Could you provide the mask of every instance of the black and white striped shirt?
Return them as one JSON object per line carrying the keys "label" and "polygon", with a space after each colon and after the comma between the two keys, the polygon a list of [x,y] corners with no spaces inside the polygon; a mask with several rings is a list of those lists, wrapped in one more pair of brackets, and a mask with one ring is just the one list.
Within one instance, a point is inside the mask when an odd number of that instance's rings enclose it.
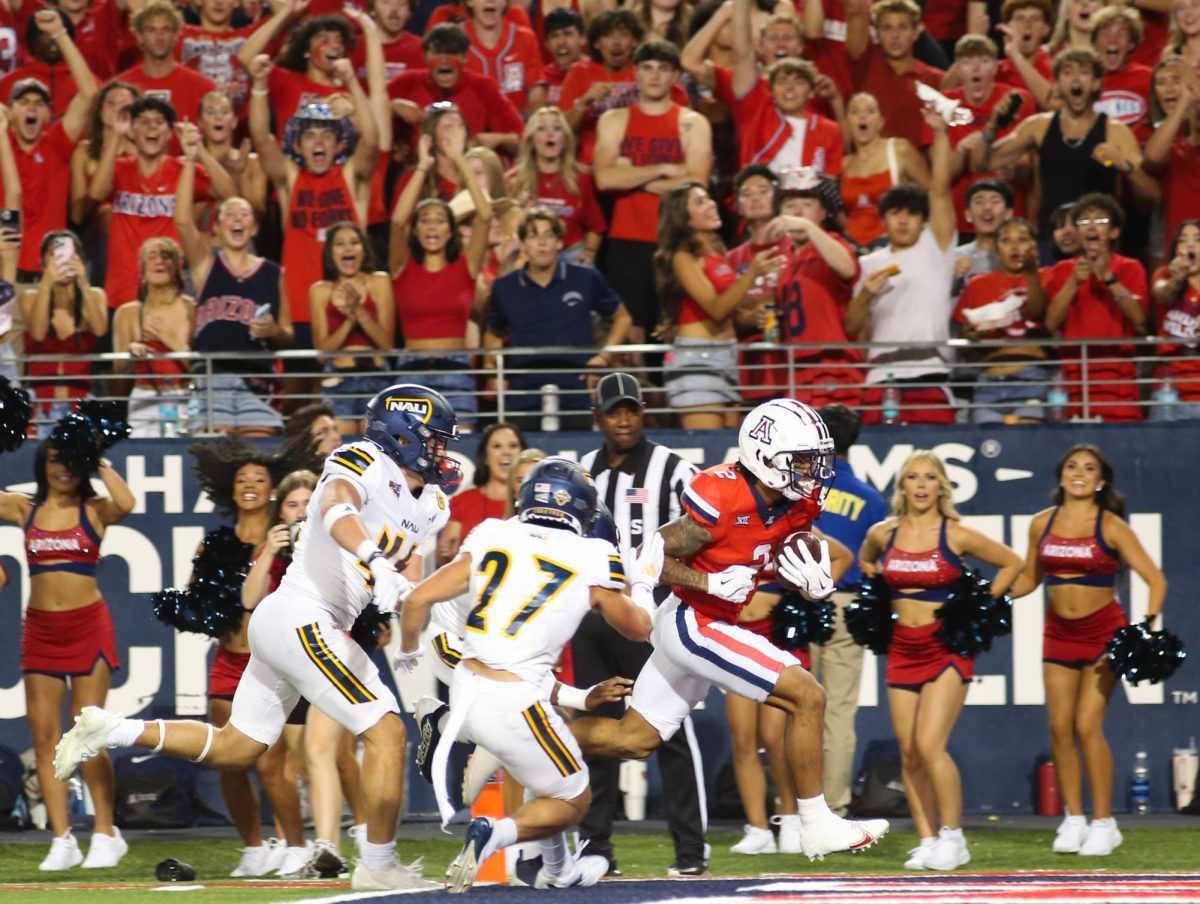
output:
{"label": "black and white striped shirt", "polygon": [[636,547],[642,542],[643,537],[675,519],[682,513],[680,498],[698,469],[668,448],[643,438],[615,469],[609,466],[607,450],[602,447],[583,456],[579,463],[595,480],[601,498],[611,511],[623,544]]}

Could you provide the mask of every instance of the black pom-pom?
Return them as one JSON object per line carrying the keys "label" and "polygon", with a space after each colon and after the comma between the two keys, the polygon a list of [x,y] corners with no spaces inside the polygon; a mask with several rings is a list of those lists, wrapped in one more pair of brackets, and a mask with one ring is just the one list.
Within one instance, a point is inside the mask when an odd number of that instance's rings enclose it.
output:
{"label": "black pom-pom", "polygon": [[891,639],[895,616],[891,611],[891,592],[882,576],[876,574],[862,583],[856,599],[847,606],[844,615],[846,628],[856,643],[879,655],[885,655]]}
{"label": "black pom-pom", "polygon": [[49,439],[56,451],[58,461],[75,476],[85,479],[98,470],[101,454],[98,442],[97,428],[92,420],[73,411],[59,420],[52,429]]}
{"label": "black pom-pom", "polygon": [[238,539],[233,528],[226,526],[206,533],[201,552],[193,559],[194,579],[186,589],[168,588],[152,596],[152,605],[156,618],[184,632],[199,633],[218,638],[239,628],[245,613],[241,600],[241,588],[246,576],[253,548]]}
{"label": "black pom-pom", "polygon": [[772,613],[772,640],[781,648],[787,650],[803,649],[812,644],[822,644],[833,635],[836,606],[830,601],[811,601],[795,591],[785,591]]}
{"label": "black pom-pom", "polygon": [[78,403],[77,412],[92,421],[97,430],[97,443],[101,452],[105,451],[116,443],[129,437],[132,427],[127,423],[124,406],[117,402],[88,399]]}
{"label": "black pom-pom", "polygon": [[24,442],[32,415],[32,409],[29,394],[20,387],[12,385],[6,377],[0,375],[0,452],[13,452]]}
{"label": "black pom-pom", "polygon": [[372,650],[378,647],[379,641],[384,629],[391,620],[392,613],[382,613],[374,603],[368,603],[356,619],[351,628],[350,633],[353,640],[365,649]]}
{"label": "black pom-pom", "polygon": [[1141,681],[1148,680],[1151,684],[1160,683],[1172,675],[1182,664],[1186,657],[1182,642],[1178,636],[1168,631],[1151,631],[1148,621],[1124,626],[1117,630],[1106,646],[1107,664],[1121,677],[1136,685]]}
{"label": "black pom-pom", "polygon": [[939,624],[935,634],[953,654],[970,658],[990,649],[994,638],[1012,633],[1012,601],[1006,594],[995,600],[990,593],[990,582],[973,569],[966,569],[951,590],[948,600],[938,611]]}

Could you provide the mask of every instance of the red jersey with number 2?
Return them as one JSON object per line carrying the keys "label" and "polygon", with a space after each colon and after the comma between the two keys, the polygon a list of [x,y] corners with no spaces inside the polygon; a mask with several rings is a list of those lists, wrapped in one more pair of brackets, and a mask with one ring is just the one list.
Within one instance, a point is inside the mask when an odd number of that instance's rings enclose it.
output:
{"label": "red jersey with number 2", "polygon": [[[770,508],[752,484],[753,478],[735,462],[714,466],[696,475],[682,496],[682,506],[688,515],[712,535],[712,541],[683,562],[694,569],[706,573],[718,573],[734,565],[743,565],[758,569],[760,583],[773,578],[775,554],[782,541],[794,532],[809,529],[813,518],[820,512],[813,503],[785,500]],[[736,625],[741,605],[695,590],[673,587],[674,593],[704,617]]]}

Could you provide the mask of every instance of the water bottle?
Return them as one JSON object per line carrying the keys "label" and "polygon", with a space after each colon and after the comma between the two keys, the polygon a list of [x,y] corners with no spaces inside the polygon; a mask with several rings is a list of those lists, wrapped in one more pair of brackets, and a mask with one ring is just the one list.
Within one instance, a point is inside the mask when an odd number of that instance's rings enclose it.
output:
{"label": "water bottle", "polygon": [[560,420],[558,415],[559,407],[559,387],[554,384],[544,384],[540,390],[542,394],[541,410],[542,414],[540,427],[543,432],[555,432],[559,430]]}
{"label": "water bottle", "polygon": [[882,423],[892,425],[900,423],[901,407],[901,394],[899,388],[892,384],[894,377],[893,373],[888,373],[887,378],[888,383],[884,388],[882,396]]}
{"label": "water bottle", "polygon": [[201,422],[201,406],[198,391],[195,384],[188,384],[187,392],[186,415],[181,433],[202,433],[204,426]]}
{"label": "water bottle", "polygon": [[180,435],[181,430],[179,404],[172,402],[164,402],[159,405],[160,425],[160,435],[165,438],[174,438]]}
{"label": "water bottle", "polygon": [[1069,395],[1063,382],[1061,374],[1058,374],[1055,378],[1047,393],[1047,421],[1054,423],[1060,423],[1066,420],[1067,407],[1069,400]]}
{"label": "water bottle", "polygon": [[1131,808],[1132,812],[1138,815],[1146,815],[1149,811],[1150,783],[1150,770],[1148,762],[1148,754],[1144,751],[1138,751],[1135,756],[1135,760],[1130,779],[1130,788]]}
{"label": "water bottle", "polygon": [[1156,403],[1151,413],[1153,419],[1163,421],[1174,421],[1176,417],[1176,404],[1178,400],[1178,394],[1171,377],[1167,374],[1153,394],[1153,398]]}
{"label": "water bottle", "polygon": [[765,307],[765,318],[763,328],[763,341],[768,343],[777,344],[780,340],[780,332],[777,306],[774,301],[769,301]]}

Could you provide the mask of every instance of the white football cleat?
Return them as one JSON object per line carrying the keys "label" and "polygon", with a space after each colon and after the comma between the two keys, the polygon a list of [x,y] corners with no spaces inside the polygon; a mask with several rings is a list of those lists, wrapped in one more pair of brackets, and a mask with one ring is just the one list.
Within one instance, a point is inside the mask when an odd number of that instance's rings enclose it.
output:
{"label": "white football cleat", "polygon": [[439,887],[437,883],[422,878],[422,868],[420,859],[406,866],[396,860],[384,870],[369,870],[360,860],[356,863],[351,879],[351,889],[363,891],[412,890],[430,890]]}
{"label": "white football cleat", "polygon": [[109,733],[124,719],[123,715],[110,713],[98,707],[86,706],[74,720],[75,724],[60,740],[55,749],[54,765],[56,777],[63,781],[67,781],[80,764],[106,749]]}
{"label": "white football cleat", "polygon": [[810,826],[802,824],[800,834],[803,853],[811,860],[821,860],[828,854],[843,851],[856,853],[876,844],[890,829],[889,823],[882,819],[858,820],[847,820],[831,814],[817,825]]}

